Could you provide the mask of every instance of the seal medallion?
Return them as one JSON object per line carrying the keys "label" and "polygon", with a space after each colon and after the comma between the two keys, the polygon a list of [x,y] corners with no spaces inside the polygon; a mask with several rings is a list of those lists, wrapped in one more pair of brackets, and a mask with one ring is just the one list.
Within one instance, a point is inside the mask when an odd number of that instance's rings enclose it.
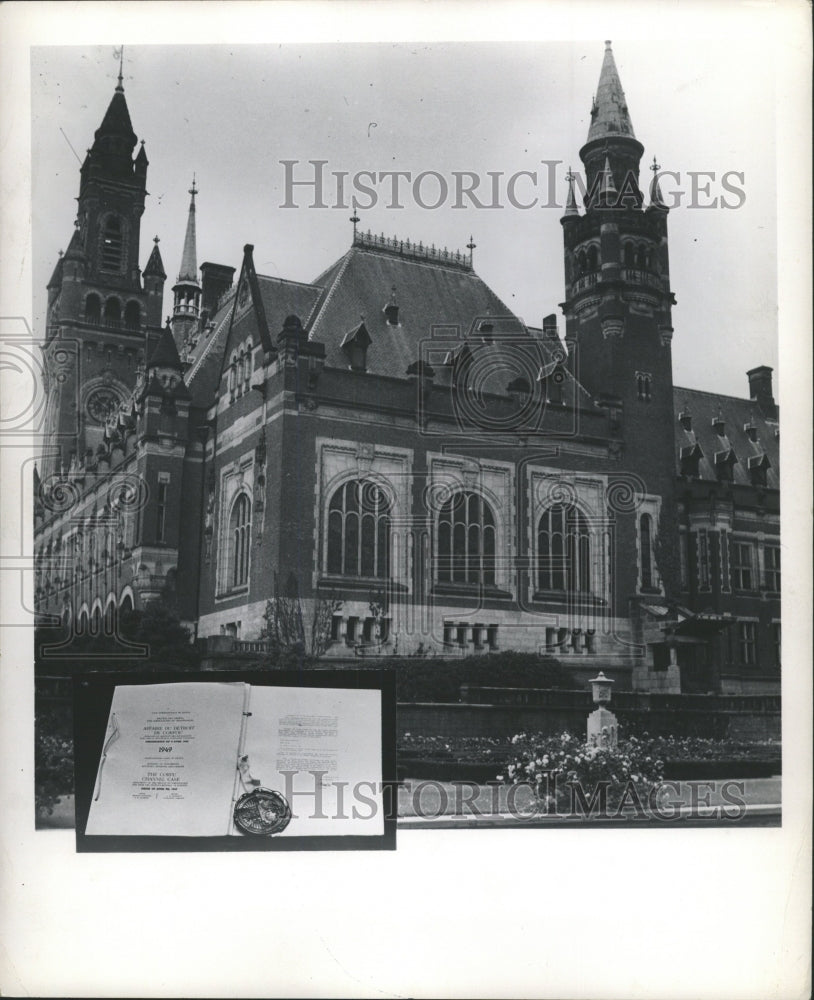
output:
{"label": "seal medallion", "polygon": [[257,836],[273,835],[285,829],[291,818],[290,806],[284,796],[276,791],[260,787],[242,795],[235,804],[234,813],[234,824],[244,833]]}

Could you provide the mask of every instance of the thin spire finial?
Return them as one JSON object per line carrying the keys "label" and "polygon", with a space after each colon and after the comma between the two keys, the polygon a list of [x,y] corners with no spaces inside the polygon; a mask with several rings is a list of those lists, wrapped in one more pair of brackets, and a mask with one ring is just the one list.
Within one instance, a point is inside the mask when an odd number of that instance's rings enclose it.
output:
{"label": "thin spire finial", "polygon": [[188,193],[191,195],[193,202],[195,197],[199,192],[196,186],[196,175],[197,174],[193,173],[193,178],[192,185]]}
{"label": "thin spire finial", "polygon": [[123,81],[123,57],[124,45],[122,45],[117,52],[114,49],[114,56],[118,56],[119,60],[119,71],[116,92],[124,92]]}
{"label": "thin spire finial", "polygon": [[655,174],[661,169],[661,165],[657,163],[656,156],[654,155],[652,163],[649,169]]}
{"label": "thin spire finial", "polygon": [[357,237],[357,226],[360,221],[360,219],[354,211],[353,217],[352,215],[349,220],[353,225],[353,240],[355,244]]}
{"label": "thin spire finial", "polygon": [[478,245],[474,243],[474,239],[473,235],[470,235],[470,240],[466,247],[470,250],[469,257],[469,261],[471,267],[473,263],[473,251]]}

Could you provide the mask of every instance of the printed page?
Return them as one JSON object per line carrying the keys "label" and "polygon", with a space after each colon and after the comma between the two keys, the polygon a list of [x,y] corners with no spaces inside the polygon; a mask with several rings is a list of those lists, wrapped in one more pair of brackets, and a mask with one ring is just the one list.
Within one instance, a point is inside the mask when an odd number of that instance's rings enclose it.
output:
{"label": "printed page", "polygon": [[86,829],[87,835],[223,836],[231,832],[232,801],[248,685],[241,683],[184,683],[116,686]]}
{"label": "printed page", "polygon": [[284,794],[293,813],[289,825],[276,836],[380,836],[384,832],[382,791],[381,692],[377,690],[330,689],[254,686],[252,692],[245,747],[251,776],[263,786]]}

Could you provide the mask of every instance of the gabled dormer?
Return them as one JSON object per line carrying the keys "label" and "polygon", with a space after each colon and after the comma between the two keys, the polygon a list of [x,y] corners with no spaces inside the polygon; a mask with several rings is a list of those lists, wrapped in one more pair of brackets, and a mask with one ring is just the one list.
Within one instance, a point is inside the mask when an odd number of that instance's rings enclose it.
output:
{"label": "gabled dormer", "polygon": [[372,341],[363,320],[359,325],[346,333],[341,342],[341,348],[348,360],[350,369],[354,371],[363,372],[367,370],[367,351]]}

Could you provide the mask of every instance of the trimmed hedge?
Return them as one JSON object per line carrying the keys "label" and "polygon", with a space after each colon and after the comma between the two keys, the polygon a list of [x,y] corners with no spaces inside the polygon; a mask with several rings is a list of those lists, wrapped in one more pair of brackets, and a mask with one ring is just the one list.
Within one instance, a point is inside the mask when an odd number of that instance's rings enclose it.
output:
{"label": "trimmed hedge", "polygon": [[[396,685],[398,702],[423,702],[456,703],[460,701],[460,686],[466,683],[477,686],[574,689],[574,679],[556,658],[508,651],[472,656],[456,660],[437,658],[412,658],[381,660],[374,665],[380,669],[392,669],[397,672]],[[353,667],[364,666],[356,660]]]}

